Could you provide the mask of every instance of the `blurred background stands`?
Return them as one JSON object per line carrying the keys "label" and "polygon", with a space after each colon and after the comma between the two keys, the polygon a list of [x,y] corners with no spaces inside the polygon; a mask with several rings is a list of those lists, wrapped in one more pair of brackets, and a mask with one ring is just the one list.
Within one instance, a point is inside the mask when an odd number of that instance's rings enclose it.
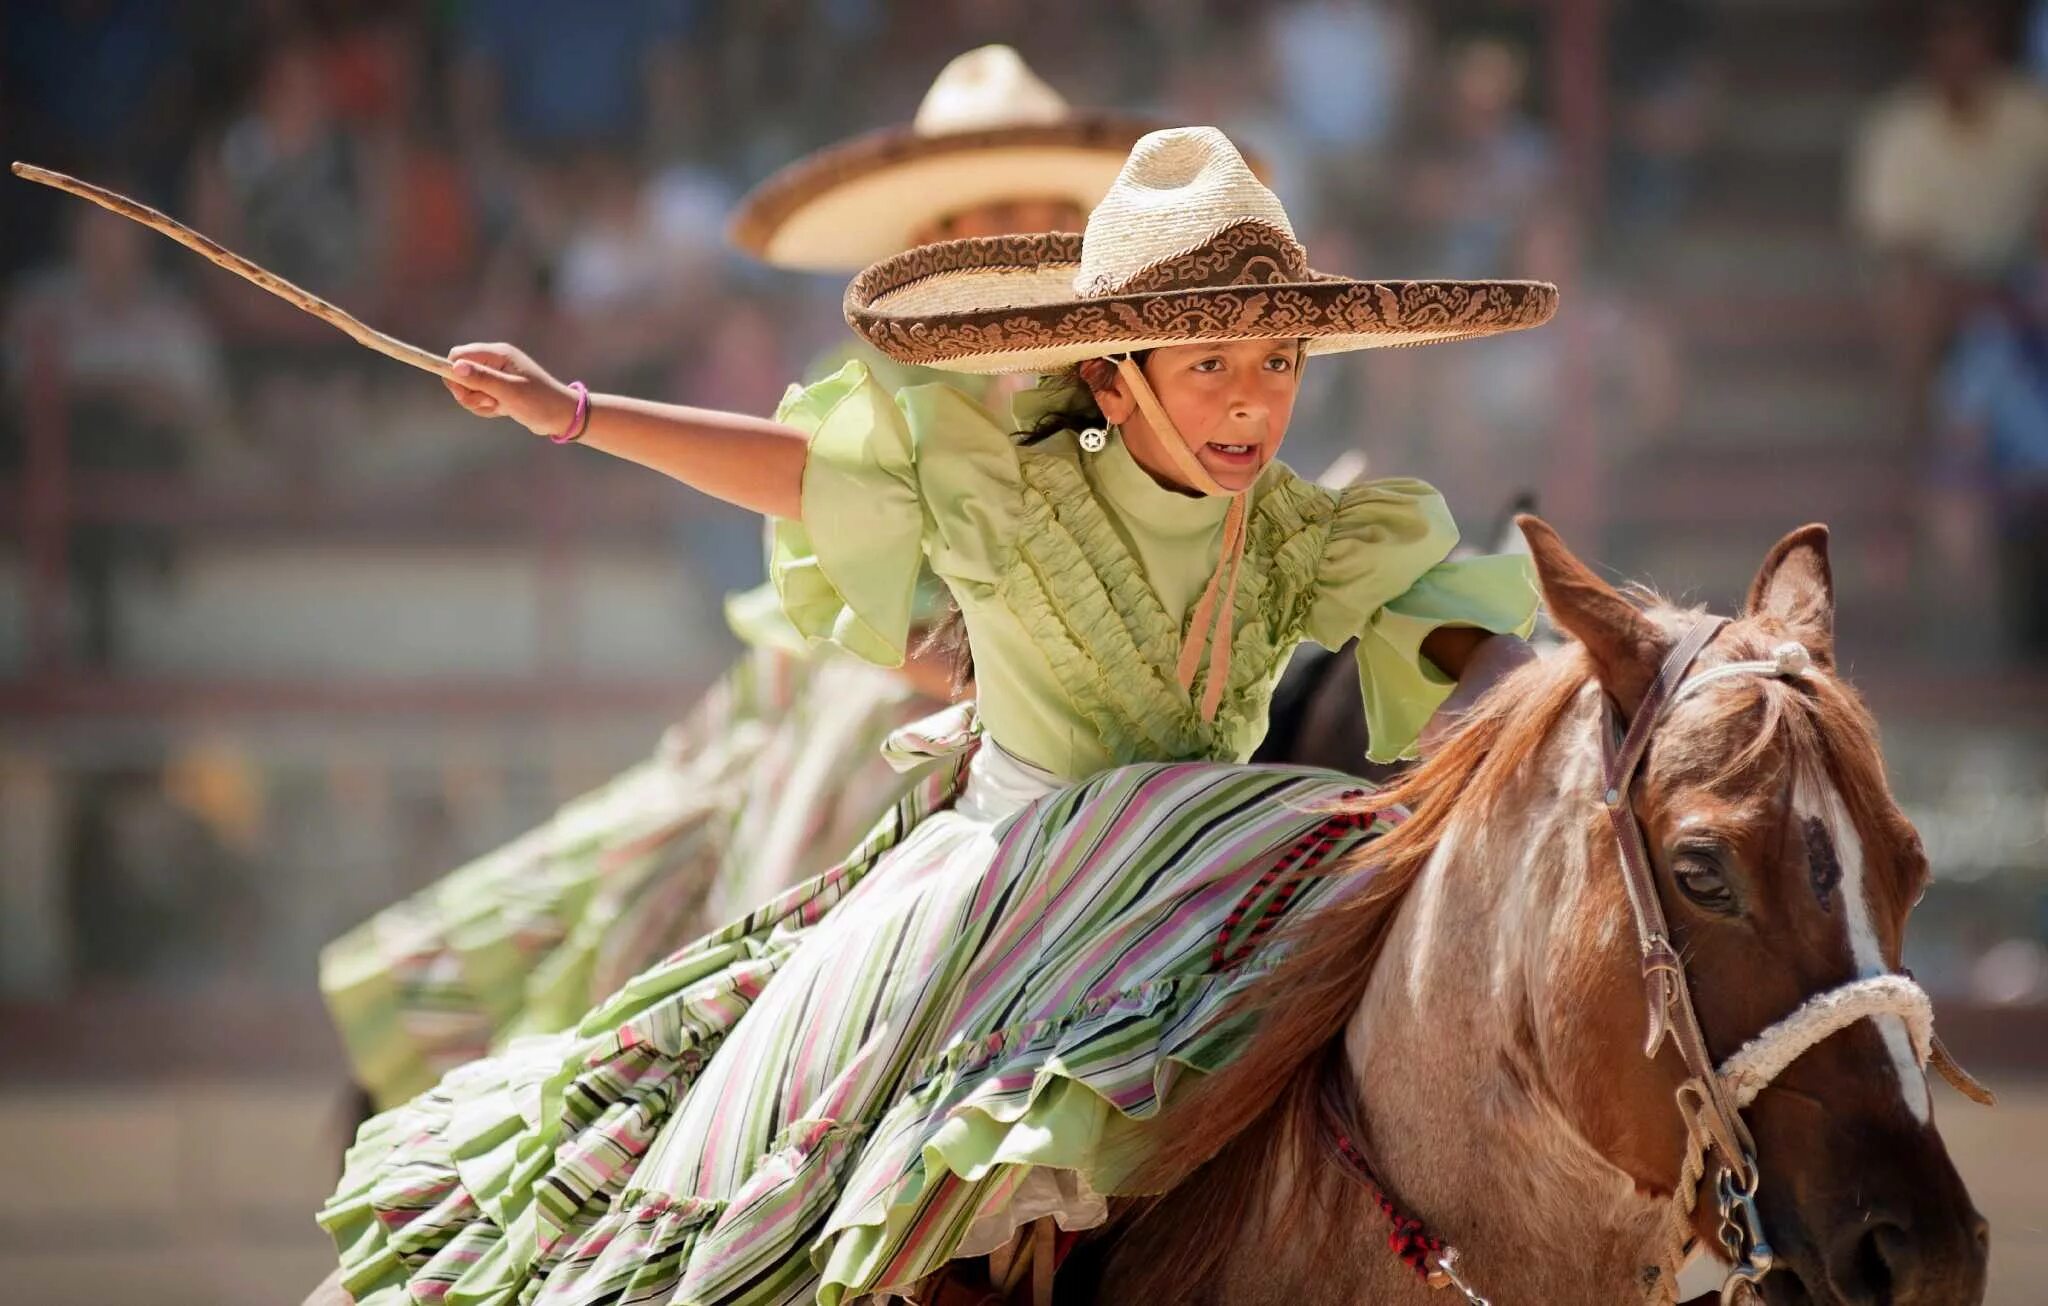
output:
{"label": "blurred background stands", "polygon": [[[0,105],[14,154],[135,193],[391,331],[432,347],[507,338],[591,385],[762,412],[840,333],[837,284],[759,270],[722,249],[723,215],[743,189],[804,150],[909,116],[934,71],[965,47],[1008,40],[1074,102],[1215,123],[1260,150],[1320,264],[1369,274],[1550,277],[1567,288],[1557,324],[1528,336],[1309,367],[1287,457],[1310,474],[1354,446],[1375,470],[1438,481],[1474,538],[1527,486],[1586,556],[1728,609],[1764,546],[1799,521],[1833,524],[1844,658],[1884,721],[1890,763],[1938,871],[1908,959],[1941,997],[1949,1040],[2022,1086],[2016,1116],[1944,1116],[1997,1229],[1999,1293],[2048,1277],[2037,1095],[2011,1077],[2048,1068],[2048,836],[2048,109],[2048,6],[1817,0],[987,0],[941,6],[860,0],[626,0],[593,8],[532,0],[49,0],[0,13]],[[257,1302],[316,1278],[325,1253],[308,1217],[332,1173],[339,1056],[312,986],[319,944],[638,758],[731,656],[717,597],[760,578],[759,525],[655,477],[462,416],[437,388],[132,226],[20,183],[0,187],[0,346],[0,1159],[37,1179],[0,1203],[0,1277],[52,1296],[84,1259],[156,1301]],[[140,1238],[95,1242],[107,1204]],[[112,1197],[93,1158],[117,1158],[125,1179]]]}

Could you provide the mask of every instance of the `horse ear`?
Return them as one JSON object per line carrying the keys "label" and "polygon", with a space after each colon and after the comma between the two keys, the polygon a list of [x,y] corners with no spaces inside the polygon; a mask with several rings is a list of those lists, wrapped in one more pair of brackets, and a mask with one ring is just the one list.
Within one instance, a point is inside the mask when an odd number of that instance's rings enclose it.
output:
{"label": "horse ear", "polygon": [[1744,615],[1776,620],[1805,645],[1811,657],[1824,665],[1833,665],[1834,592],[1828,552],[1829,532],[1824,524],[1810,524],[1793,531],[1778,542],[1761,565],[1749,591]]}
{"label": "horse ear", "polygon": [[1533,515],[1521,514],[1515,520],[1528,544],[1545,602],[1555,623],[1581,643],[1591,658],[1600,683],[1627,716],[1635,712],[1669,649],[1670,640],[1642,611],[1583,564],[1549,525]]}

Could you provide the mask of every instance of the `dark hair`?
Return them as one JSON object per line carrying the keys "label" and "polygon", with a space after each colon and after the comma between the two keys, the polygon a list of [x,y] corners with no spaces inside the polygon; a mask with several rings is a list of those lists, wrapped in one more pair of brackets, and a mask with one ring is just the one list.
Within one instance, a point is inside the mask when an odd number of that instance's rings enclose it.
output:
{"label": "dark hair", "polygon": [[[1065,431],[1107,425],[1106,419],[1083,372],[1086,363],[1073,365],[1041,377],[1036,388],[1055,397],[1031,427],[1011,433],[1019,445],[1029,447]],[[957,697],[973,680],[974,668],[964,618],[956,600],[949,599],[945,616],[916,644],[915,656],[940,659],[950,664],[952,690]],[[1131,358],[1142,365],[1150,351],[1132,351]]]}
{"label": "dark hair", "polygon": [[[1108,424],[1084,373],[1087,363],[1072,365],[1040,378],[1037,389],[1055,396],[1047,408],[1030,429],[1013,433],[1020,444],[1030,446],[1064,431]],[[1130,356],[1141,365],[1151,351],[1136,351]]]}
{"label": "dark hair", "polygon": [[948,597],[944,615],[936,625],[931,626],[913,650],[913,656],[939,661],[947,666],[952,694],[958,698],[974,680],[974,665],[963,613],[956,598]]}

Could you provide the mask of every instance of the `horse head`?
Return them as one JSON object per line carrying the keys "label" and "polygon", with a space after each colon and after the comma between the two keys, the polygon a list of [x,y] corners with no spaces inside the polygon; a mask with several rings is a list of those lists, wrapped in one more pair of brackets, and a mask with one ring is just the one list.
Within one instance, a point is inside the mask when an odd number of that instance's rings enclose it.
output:
{"label": "horse head", "polygon": [[[1218,1301],[1430,1301],[1421,1276],[1444,1279],[1444,1252],[1457,1248],[1456,1277],[1493,1301],[1670,1301],[1715,1289],[1733,1261],[1774,1304],[1976,1303],[1984,1291],[1987,1234],[1937,1134],[1924,1064],[1931,1048],[1926,997],[1897,969],[1907,917],[1929,874],[1919,841],[1888,790],[1872,719],[1837,670],[1826,531],[1816,525],[1786,536],[1762,563],[1742,614],[1726,622],[1604,583],[1541,521],[1522,521],[1549,615],[1573,643],[1508,678],[1435,756],[1374,803],[1403,802],[1413,815],[1364,854],[1359,885],[1299,924],[1285,958],[1252,997],[1259,1028],[1240,1058],[1169,1107],[1154,1182],[1174,1186],[1123,1283],[1144,1286],[1146,1265],[1188,1251],[1215,1281]],[[1643,752],[1612,785],[1625,727],[1642,717]],[[1326,1110],[1333,1080],[1350,1108],[1350,1136],[1334,1139]],[[1621,833],[1641,832],[1634,891]],[[1408,1263],[1388,1255],[1389,1218]]]}
{"label": "horse head", "polygon": [[[1919,839],[1889,792],[1873,720],[1837,672],[1833,596],[1825,527],[1809,526],[1782,539],[1760,566],[1741,616],[1719,630],[1690,671],[1702,688],[1672,704],[1658,726],[1633,797],[1672,944],[1684,962],[1699,1028],[1718,1063],[1818,997],[1897,972],[1907,919],[1930,874]],[[1882,1014],[1854,1021],[1793,1054],[1746,1111],[1761,1181],[1757,1203],[1781,1272],[1763,1276],[1766,1299],[1782,1303],[1971,1302],[1982,1297],[1987,1234],[1936,1132],[1928,1083],[1905,1017]],[[1651,1062],[1625,1055],[1641,1024],[1640,983],[1610,963],[1589,974],[1567,965],[1552,995],[1553,1035],[1598,1010],[1594,1044],[1559,1058],[1558,1086],[1574,1122],[1646,1192],[1669,1188],[1674,1096],[1687,1070],[1672,1043]],[[1545,525],[1526,524],[1545,599],[1556,622],[1579,642],[1593,677],[1624,719],[1633,719],[1653,678],[1694,616],[1660,605],[1640,608],[1588,571]],[[1586,850],[1593,884],[1621,882],[1616,842],[1597,829]],[[1787,661],[1786,674],[1714,675],[1716,667]],[[1701,1246],[1718,1248],[1713,1203],[1698,1205]],[[1612,900],[1593,895],[1586,924],[1599,932],[1611,921]]]}

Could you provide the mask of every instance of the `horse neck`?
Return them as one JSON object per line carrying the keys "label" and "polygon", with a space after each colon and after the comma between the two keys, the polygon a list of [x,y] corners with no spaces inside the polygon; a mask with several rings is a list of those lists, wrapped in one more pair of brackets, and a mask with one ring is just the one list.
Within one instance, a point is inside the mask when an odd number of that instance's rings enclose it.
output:
{"label": "horse neck", "polygon": [[1558,988],[1597,975],[1632,974],[1635,943],[1623,893],[1605,857],[1596,854],[1591,805],[1599,782],[1598,700],[1590,690],[1486,811],[1459,812],[1396,918],[1366,996],[1346,1032],[1346,1051],[1360,1094],[1374,1162],[1395,1201],[1461,1252],[1468,1277],[1483,1294],[1528,1301],[1626,1301],[1658,1296],[1663,1208],[1575,1128],[1556,1081],[1556,1012],[1572,998]]}

